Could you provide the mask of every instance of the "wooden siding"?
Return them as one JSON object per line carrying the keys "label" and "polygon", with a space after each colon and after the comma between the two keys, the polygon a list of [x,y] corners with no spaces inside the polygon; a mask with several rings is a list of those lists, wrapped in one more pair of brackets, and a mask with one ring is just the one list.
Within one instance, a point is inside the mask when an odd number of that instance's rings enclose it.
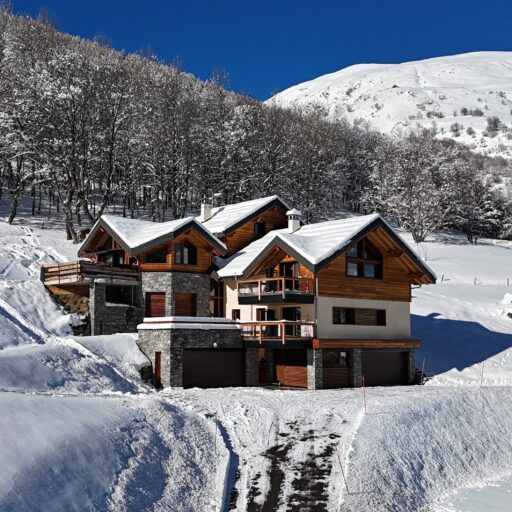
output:
{"label": "wooden siding", "polygon": [[221,239],[227,245],[228,254],[232,254],[240,250],[248,245],[255,240],[254,231],[254,225],[256,222],[263,221],[266,223],[265,230],[265,234],[270,231],[287,225],[287,220],[286,213],[282,208],[274,207],[255,218],[250,220],[245,223],[235,230],[237,231]]}
{"label": "wooden siding", "polygon": [[346,269],[346,258],[344,253],[336,258],[318,272],[318,295],[323,296],[353,298],[375,300],[411,301],[411,278],[409,274],[409,269],[405,268],[403,263],[398,257],[386,255],[388,251],[380,246],[378,241],[371,239],[372,243],[383,253],[383,275],[381,279],[347,276]]}
{"label": "wooden siding", "polygon": [[303,366],[296,366],[276,365],[276,375],[279,382],[284,386],[304,388],[307,388],[307,367]]}
{"label": "wooden siding", "polygon": [[352,349],[356,348],[365,349],[404,349],[419,348],[421,344],[420,340],[412,339],[314,339],[312,343],[312,348],[317,349],[325,348],[328,349],[334,348],[345,349]]}
{"label": "wooden siding", "polygon": [[323,389],[329,389],[347,387],[351,387],[351,372],[349,368],[343,367],[345,368],[323,368],[322,375],[323,373]]}
{"label": "wooden siding", "polygon": [[[212,248],[203,238],[193,231],[189,231],[171,242],[151,249],[151,251],[138,255],[140,271],[163,272],[176,271],[183,272],[206,273],[211,270],[212,260]],[[187,241],[196,247],[197,251],[197,265],[174,264],[175,258],[175,245]],[[147,254],[157,252],[163,248],[167,249],[167,263],[147,263],[146,258]]]}

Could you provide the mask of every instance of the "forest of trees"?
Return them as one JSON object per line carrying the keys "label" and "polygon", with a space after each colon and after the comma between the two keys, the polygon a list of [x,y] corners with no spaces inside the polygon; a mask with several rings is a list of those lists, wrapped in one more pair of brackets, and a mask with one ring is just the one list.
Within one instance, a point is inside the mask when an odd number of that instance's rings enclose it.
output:
{"label": "forest of trees", "polygon": [[422,131],[398,140],[370,130],[364,123],[332,122],[319,110],[284,110],[228,91],[222,75],[203,82],[173,66],[162,63],[153,57],[119,52],[99,42],[88,41],[60,33],[43,17],[37,20],[13,16],[5,9],[0,9],[0,199],[9,212],[8,222],[14,222],[21,199],[27,195],[33,199],[33,214],[44,204],[50,215],[59,213],[65,220],[68,237],[78,242],[84,230],[115,204],[119,214],[162,221],[197,213],[202,196],[213,197],[221,205],[276,193],[303,212],[306,221],[337,216],[343,209],[358,212],[379,211],[387,218],[412,231],[416,241],[421,241],[435,229],[447,227],[463,230],[471,241],[480,236],[512,237],[511,200],[507,188],[508,163],[476,156],[455,143],[436,140],[430,131]]}

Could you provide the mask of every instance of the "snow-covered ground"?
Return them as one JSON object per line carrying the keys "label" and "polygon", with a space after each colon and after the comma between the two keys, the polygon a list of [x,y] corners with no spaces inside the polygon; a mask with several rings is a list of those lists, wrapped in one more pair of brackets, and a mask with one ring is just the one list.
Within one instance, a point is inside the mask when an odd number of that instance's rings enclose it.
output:
{"label": "snow-covered ground", "polygon": [[360,389],[309,391],[252,388],[212,390],[167,389],[158,394],[140,382],[137,370],[147,362],[137,348],[135,335],[73,337],[67,323],[71,319],[62,313],[38,280],[40,262],[73,259],[75,249],[60,232],[22,216],[13,227],[0,221],[0,411],[0,510],[165,510],[204,511],[208,510],[289,511],[309,510],[380,511],[442,510],[456,500],[452,493],[493,479],[510,477],[512,408],[512,319],[506,315],[512,311],[510,277],[511,243],[482,240],[477,246],[467,245],[459,235],[439,235],[417,249],[439,276],[439,284],[413,290],[413,334],[425,342],[417,357],[417,367],[424,365],[431,379],[426,386],[366,389],[367,414]]}
{"label": "snow-covered ground", "polygon": [[[452,138],[467,145],[478,152],[492,156],[499,155],[508,158],[512,157],[511,131],[512,127],[512,52],[476,52],[466,54],[440,57],[397,64],[357,64],[291,87],[272,97],[268,102],[286,107],[301,106],[320,106],[333,118],[343,117],[353,121],[364,120],[376,129],[388,133],[398,135],[418,126],[435,127],[440,138]],[[487,120],[491,116],[497,116],[504,125],[496,134],[486,134]],[[456,124],[458,129],[451,129]]]}

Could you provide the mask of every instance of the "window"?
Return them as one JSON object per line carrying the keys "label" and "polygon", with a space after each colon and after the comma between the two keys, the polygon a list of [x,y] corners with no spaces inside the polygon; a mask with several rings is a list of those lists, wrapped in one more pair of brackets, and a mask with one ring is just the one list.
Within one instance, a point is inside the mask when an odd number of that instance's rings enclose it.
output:
{"label": "window", "polygon": [[378,250],[367,240],[363,239],[354,246],[348,249],[346,253],[346,270],[347,276],[356,277],[362,277],[374,279],[381,279],[383,275],[382,266],[382,256]]}
{"label": "window", "polygon": [[192,265],[197,265],[197,249],[190,242],[186,241],[181,243],[180,243],[175,246],[175,264]]}
{"label": "window", "polygon": [[355,324],[355,309],[349,308],[333,307],[333,324]]}
{"label": "window", "polygon": [[241,317],[241,314],[240,309],[233,309],[232,312],[232,320],[235,321],[239,321]]}
{"label": "window", "polygon": [[112,304],[133,305],[134,291],[133,287],[129,286],[106,285],[105,299],[106,303]]}
{"label": "window", "polygon": [[386,310],[381,310],[366,308],[351,308],[333,307],[333,324],[359,325],[374,326],[386,326]]}
{"label": "window", "polygon": [[259,221],[254,224],[254,235],[256,239],[262,238],[265,234],[266,228],[266,223],[263,221]]}
{"label": "window", "polygon": [[167,261],[167,248],[162,248],[157,251],[147,254],[146,258],[146,262],[149,263],[166,263]]}

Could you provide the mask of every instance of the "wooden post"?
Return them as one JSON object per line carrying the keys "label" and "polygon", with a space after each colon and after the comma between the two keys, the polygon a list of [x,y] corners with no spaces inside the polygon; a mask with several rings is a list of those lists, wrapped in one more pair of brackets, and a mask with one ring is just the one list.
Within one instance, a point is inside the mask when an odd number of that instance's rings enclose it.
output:
{"label": "wooden post", "polygon": [[342,474],[343,480],[344,480],[345,488],[346,490],[348,495],[350,494],[347,481],[346,478],[342,463],[341,464],[341,459],[336,445],[335,448],[338,460]]}
{"label": "wooden post", "polygon": [[282,344],[285,345],[285,325],[284,323],[280,323],[281,327],[282,333],[281,331],[282,340]]}

